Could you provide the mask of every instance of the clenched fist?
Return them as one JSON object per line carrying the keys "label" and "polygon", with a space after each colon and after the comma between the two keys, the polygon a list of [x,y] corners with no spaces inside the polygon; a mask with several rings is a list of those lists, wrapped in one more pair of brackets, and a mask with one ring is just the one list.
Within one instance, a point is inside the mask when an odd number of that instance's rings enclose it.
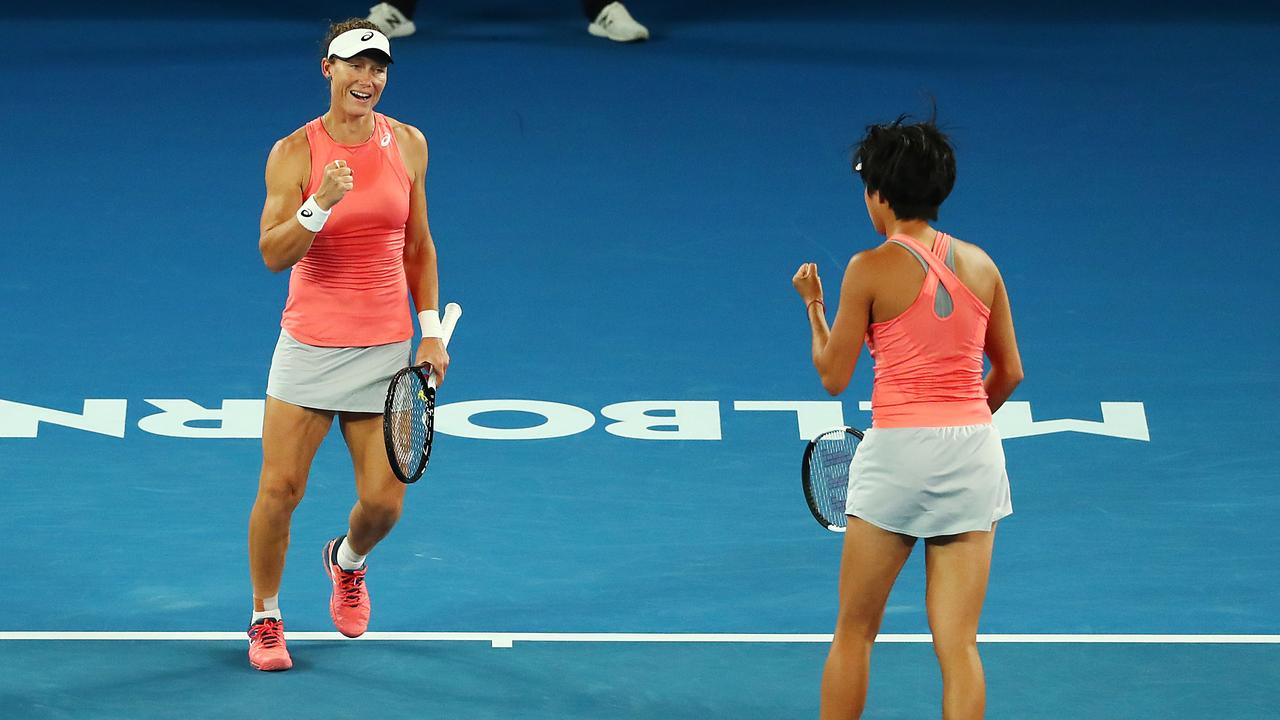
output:
{"label": "clenched fist", "polygon": [[823,291],[821,281],[815,263],[803,263],[793,277],[793,285],[807,305],[823,299]]}
{"label": "clenched fist", "polygon": [[328,211],[342,199],[348,191],[352,190],[354,181],[352,168],[343,160],[336,160],[325,166],[324,175],[319,189],[315,194],[316,201],[322,210]]}

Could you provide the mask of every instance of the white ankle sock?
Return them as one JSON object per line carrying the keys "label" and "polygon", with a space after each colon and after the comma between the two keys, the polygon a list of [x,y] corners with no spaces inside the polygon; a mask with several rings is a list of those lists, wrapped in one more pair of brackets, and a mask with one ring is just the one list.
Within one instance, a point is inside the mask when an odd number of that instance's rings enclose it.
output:
{"label": "white ankle sock", "polygon": [[337,551],[337,561],[340,567],[344,570],[351,571],[359,569],[364,565],[367,555],[360,555],[354,552],[351,548],[348,541],[348,537],[344,537]]}
{"label": "white ankle sock", "polygon": [[252,615],[251,624],[265,618],[272,618],[278,620],[283,619],[278,604],[278,595],[268,598],[262,599],[264,610],[260,612],[255,610]]}

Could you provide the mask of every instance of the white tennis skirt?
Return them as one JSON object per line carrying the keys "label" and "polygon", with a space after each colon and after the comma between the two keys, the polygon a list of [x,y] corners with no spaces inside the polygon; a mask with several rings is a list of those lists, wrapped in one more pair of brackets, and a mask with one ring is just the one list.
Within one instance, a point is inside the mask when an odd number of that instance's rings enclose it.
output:
{"label": "white tennis skirt", "polygon": [[990,531],[995,522],[1013,513],[1001,437],[992,423],[966,426],[906,428],[871,428],[858,446],[851,464],[846,513],[890,531],[923,538],[977,531]]}
{"label": "white tennis skirt", "polygon": [[399,370],[409,364],[412,340],[367,347],[317,347],[300,342],[282,329],[273,356],[265,394],[291,404],[308,408],[341,412],[382,413],[390,379]]}

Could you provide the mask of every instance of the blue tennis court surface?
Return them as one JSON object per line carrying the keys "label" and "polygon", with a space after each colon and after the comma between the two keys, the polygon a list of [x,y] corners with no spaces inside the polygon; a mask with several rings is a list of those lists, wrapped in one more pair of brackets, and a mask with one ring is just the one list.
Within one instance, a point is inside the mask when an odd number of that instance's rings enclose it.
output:
{"label": "blue tennis court surface", "polygon": [[[1267,267],[1277,182],[1276,12],[1175,3],[1153,11],[1090,2],[1050,13],[996,2],[905,10],[835,3],[628,4],[656,36],[644,46],[613,46],[586,34],[573,2],[537,11],[500,1],[423,3],[417,36],[393,42],[396,59],[379,111],[420,127],[431,143],[428,195],[445,299],[463,304],[431,469],[409,492],[404,520],[369,560],[374,633],[477,633],[475,640],[417,634],[351,642],[330,635],[319,549],[342,530],[354,495],[348,458],[336,432],[321,449],[295,522],[281,597],[296,669],[272,676],[250,670],[240,634],[248,621],[247,521],[257,484],[261,399],[288,278],[263,269],[256,242],[270,144],[326,109],[316,55],[325,20],[363,11],[363,5],[285,3],[266,17],[245,5],[177,10],[162,3],[0,10],[16,69],[0,124],[7,142],[1,184],[8,238],[0,247],[0,498],[10,585],[0,601],[0,716],[29,719],[334,717],[358,708],[384,718],[815,718],[825,635],[833,629],[839,540],[812,521],[798,489],[802,434],[839,418],[865,426],[872,368],[865,355],[845,397],[827,398],[809,364],[808,326],[788,279],[802,261],[817,261],[830,296],[851,253],[875,243],[847,157],[865,124],[927,109],[931,93],[958,149],[959,180],[938,227],[989,250],[1008,282],[1027,378],[1001,416],[1016,513],[1000,526],[983,628],[990,718],[1269,718],[1280,704],[1280,582],[1271,541],[1280,511],[1280,447],[1269,428],[1280,393],[1280,291]],[[883,633],[874,662],[867,718],[937,717],[940,686],[925,623],[921,556],[913,557],[891,597]]]}

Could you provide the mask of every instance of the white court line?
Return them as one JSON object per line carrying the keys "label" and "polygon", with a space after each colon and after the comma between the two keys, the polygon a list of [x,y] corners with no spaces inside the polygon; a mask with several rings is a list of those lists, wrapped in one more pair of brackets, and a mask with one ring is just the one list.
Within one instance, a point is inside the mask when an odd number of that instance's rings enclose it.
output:
{"label": "white court line", "polygon": [[[587,642],[624,643],[831,643],[832,634],[725,634],[703,633],[512,633],[490,632],[368,632],[357,641],[468,642],[489,642],[494,648],[509,648],[516,642],[581,643]],[[1280,644],[1280,635],[1172,634],[978,634],[979,643],[1149,644]],[[246,638],[244,632],[121,632],[2,631],[0,641],[242,641]],[[876,638],[879,643],[930,643],[930,634],[881,634]],[[337,632],[289,632],[289,641],[347,640]]]}

